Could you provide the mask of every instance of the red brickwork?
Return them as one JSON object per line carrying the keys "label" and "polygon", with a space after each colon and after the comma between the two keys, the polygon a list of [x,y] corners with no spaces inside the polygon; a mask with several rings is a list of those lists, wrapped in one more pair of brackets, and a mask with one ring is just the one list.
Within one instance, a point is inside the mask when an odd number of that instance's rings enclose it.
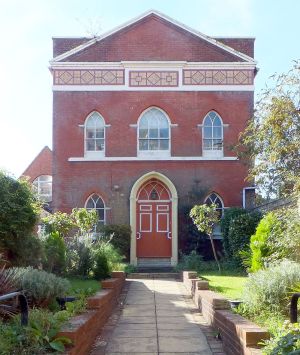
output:
{"label": "red brickwork", "polygon": [[57,336],[66,336],[72,340],[72,347],[67,350],[66,354],[71,355],[85,355],[88,353],[92,346],[96,337],[112,312],[116,302],[117,298],[119,295],[125,282],[125,274],[118,272],[111,274],[115,278],[102,281],[102,289],[95,295],[87,299],[88,309],[84,314],[73,317],[62,329]]}
{"label": "red brickwork", "polygon": [[[173,24],[154,14],[153,13],[141,20],[106,38],[67,58],[67,61],[82,62],[86,62],[106,61],[110,62],[121,61],[166,61],[170,60],[175,61],[206,62],[214,61],[217,62],[240,62],[244,60],[224,50]],[[248,49],[248,47],[253,47],[253,42],[244,41],[243,46]],[[66,46],[70,45],[70,41],[68,38]]]}
{"label": "red brickwork", "polygon": [[23,173],[22,176],[26,176],[30,178],[29,181],[31,182],[35,180],[38,176],[43,175],[52,175],[52,152],[47,145],[42,150],[37,156]]}
{"label": "red brickwork", "polygon": [[189,291],[190,291],[194,301],[200,310],[206,321],[214,327],[220,334],[223,343],[224,351],[229,355],[248,355],[261,354],[261,350],[259,348],[259,343],[269,338],[268,332],[260,327],[239,315],[233,313],[230,309],[229,301],[221,295],[212,291],[208,290],[208,282],[196,278],[198,273],[189,271],[190,272],[183,272],[182,280]]}

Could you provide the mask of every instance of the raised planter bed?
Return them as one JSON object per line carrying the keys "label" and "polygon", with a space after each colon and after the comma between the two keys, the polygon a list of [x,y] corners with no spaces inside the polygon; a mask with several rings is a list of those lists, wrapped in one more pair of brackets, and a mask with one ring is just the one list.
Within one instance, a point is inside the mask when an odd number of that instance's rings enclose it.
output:
{"label": "raised planter bed", "polygon": [[72,346],[67,349],[66,354],[71,355],[83,355],[88,354],[90,349],[93,344],[96,337],[107,320],[110,315],[125,282],[125,272],[112,272],[112,278],[102,281],[102,289],[93,296],[87,299],[87,306],[88,310],[82,314],[72,318],[63,327],[57,336],[66,336],[72,340]]}
{"label": "raised planter bed", "polygon": [[241,316],[232,312],[229,301],[220,294],[209,290],[209,282],[197,278],[197,273],[189,271],[183,272],[182,279],[184,284],[191,293],[192,298],[202,313],[207,322],[215,328],[219,333],[223,342],[223,346],[227,355],[239,355],[262,354],[258,344],[264,340],[269,338],[269,333],[265,330]]}

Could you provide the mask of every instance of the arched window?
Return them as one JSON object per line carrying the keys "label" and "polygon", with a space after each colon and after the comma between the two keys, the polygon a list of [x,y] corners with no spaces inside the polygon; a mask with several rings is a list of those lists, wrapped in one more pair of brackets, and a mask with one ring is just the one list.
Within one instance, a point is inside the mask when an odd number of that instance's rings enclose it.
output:
{"label": "arched window", "polygon": [[48,202],[52,201],[52,176],[50,175],[39,175],[33,182],[33,184],[34,188],[39,196],[43,201]]}
{"label": "arched window", "polygon": [[220,218],[223,216],[224,210],[224,205],[222,200],[220,196],[219,196],[215,193],[211,193],[205,200],[205,204],[209,205],[214,204],[217,206],[216,209],[219,212]]}
{"label": "arched window", "polygon": [[216,155],[218,156],[223,155],[223,125],[221,117],[214,111],[210,111],[205,117],[203,123],[203,155]]}
{"label": "arched window", "polygon": [[86,120],[85,125],[85,151],[86,153],[93,152],[103,152],[104,154],[105,146],[105,123],[103,117],[97,112],[92,112],[94,113],[90,114]]}
{"label": "arched window", "polygon": [[85,207],[87,210],[91,210],[95,209],[97,212],[99,217],[98,226],[99,224],[101,225],[105,224],[106,219],[105,206],[104,202],[100,196],[96,194],[92,194],[87,200],[85,206]]}
{"label": "arched window", "polygon": [[170,152],[170,129],[169,120],[167,116],[164,112],[156,108],[152,108],[143,113],[139,121],[138,128],[139,152],[142,153],[149,151],[154,152]]}

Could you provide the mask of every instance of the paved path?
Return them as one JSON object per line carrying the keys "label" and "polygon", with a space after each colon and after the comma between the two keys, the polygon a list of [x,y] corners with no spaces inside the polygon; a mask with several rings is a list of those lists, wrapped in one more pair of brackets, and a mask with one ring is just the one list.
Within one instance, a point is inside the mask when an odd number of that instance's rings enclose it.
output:
{"label": "paved path", "polygon": [[181,282],[169,279],[138,279],[130,280],[127,293],[124,297],[124,303],[118,314],[113,315],[104,330],[104,336],[99,337],[91,354],[96,355],[109,354],[114,355],[135,354],[146,355],[195,354],[208,355],[223,354],[221,342],[214,340],[212,330],[205,323],[188,294],[186,289]]}

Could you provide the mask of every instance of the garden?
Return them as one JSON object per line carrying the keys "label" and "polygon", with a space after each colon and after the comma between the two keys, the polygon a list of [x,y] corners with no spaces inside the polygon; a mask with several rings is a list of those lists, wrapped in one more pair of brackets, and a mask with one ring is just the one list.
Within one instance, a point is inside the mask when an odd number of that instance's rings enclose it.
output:
{"label": "garden", "polygon": [[[96,212],[83,209],[74,209],[70,214],[59,212],[46,215],[40,220],[42,204],[39,200],[26,180],[16,180],[4,172],[0,172],[0,256],[0,297],[18,290],[22,290],[26,297],[30,308],[28,325],[22,326],[20,310],[15,298],[0,303],[0,354],[41,354],[53,352],[64,352],[66,346],[70,345],[71,341],[66,337],[57,337],[58,333],[64,324],[72,317],[85,311],[87,306],[87,298],[93,295],[101,289],[101,280],[108,278],[113,270],[124,270],[129,254],[130,227],[123,225],[97,226],[98,217]],[[36,230],[37,223],[43,223],[43,233],[37,235]],[[57,301],[64,300],[67,295],[72,302],[61,304]]]}

